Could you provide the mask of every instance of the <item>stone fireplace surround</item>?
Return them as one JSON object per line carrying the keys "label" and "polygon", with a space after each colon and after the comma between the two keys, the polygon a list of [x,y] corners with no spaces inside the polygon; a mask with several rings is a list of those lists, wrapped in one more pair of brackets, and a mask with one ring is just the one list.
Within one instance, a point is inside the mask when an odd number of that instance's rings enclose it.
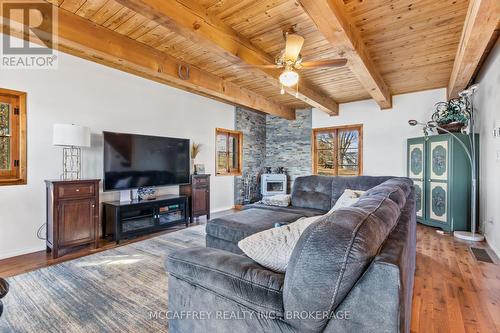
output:
{"label": "stone fireplace surround", "polygon": [[237,107],[235,117],[235,129],[243,132],[243,159],[242,176],[235,177],[235,204],[242,204],[244,195],[243,178],[250,177],[253,184],[250,188],[250,200],[254,202],[261,199],[260,190],[260,176],[264,171],[264,167],[271,167],[273,170],[281,166],[287,170],[288,180],[288,193],[296,177],[311,174],[312,170],[311,149],[312,119],[312,109],[297,110],[296,119],[292,121],[277,117]]}

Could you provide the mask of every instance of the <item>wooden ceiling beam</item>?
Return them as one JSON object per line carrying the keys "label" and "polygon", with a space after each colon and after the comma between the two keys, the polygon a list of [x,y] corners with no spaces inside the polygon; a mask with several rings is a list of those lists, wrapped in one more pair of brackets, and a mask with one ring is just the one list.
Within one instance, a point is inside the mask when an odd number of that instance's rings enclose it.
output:
{"label": "wooden ceiling beam", "polygon": [[348,66],[366,90],[378,104],[383,109],[388,109],[392,107],[392,98],[388,87],[379,73],[362,40],[359,33],[345,11],[343,0],[298,0],[302,7],[324,36],[344,57],[348,59]]}
{"label": "wooden ceiling beam", "polygon": [[[277,89],[281,88],[278,78],[280,73],[273,69],[261,69],[247,65],[265,65],[274,64],[274,58],[252,44],[249,40],[245,39],[219,19],[209,16],[203,8],[198,7],[194,1],[164,0],[117,0],[122,5],[148,18],[191,41],[203,46],[206,50],[223,58],[238,66],[246,66],[246,70],[250,71],[273,85]],[[285,88],[285,92],[308,104],[332,115],[338,115],[338,104],[332,99],[318,93],[314,87],[310,87],[303,83],[299,83],[298,92],[293,88]]]}
{"label": "wooden ceiling beam", "polygon": [[481,62],[483,55],[488,50],[488,46],[492,37],[498,34],[498,29],[500,17],[500,2],[497,0],[471,0],[468,9],[459,45],[457,51],[447,91],[449,98],[457,97],[459,92],[465,89],[472,79]]}
{"label": "wooden ceiling beam", "polygon": [[[181,62],[153,48],[105,28],[63,9],[58,9],[58,26],[57,33],[59,50],[88,60],[102,64],[149,79],[221,101],[289,119],[295,119],[295,110],[279,104],[249,90],[227,81],[217,76]],[[2,26],[2,31],[20,38],[24,38],[33,40],[32,36],[24,36],[22,22],[9,21],[4,18]],[[187,66],[189,70],[189,77],[183,80],[179,74],[179,65]],[[48,32],[43,30],[43,24],[36,32],[44,38],[48,38]]]}

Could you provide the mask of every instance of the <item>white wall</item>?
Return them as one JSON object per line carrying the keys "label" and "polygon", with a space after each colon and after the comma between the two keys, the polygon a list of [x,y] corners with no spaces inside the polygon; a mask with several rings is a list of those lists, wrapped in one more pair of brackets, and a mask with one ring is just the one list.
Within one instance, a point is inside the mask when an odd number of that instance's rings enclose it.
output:
{"label": "white wall", "polygon": [[480,134],[480,178],[479,182],[480,200],[480,221],[487,240],[491,248],[495,250],[496,254],[500,257],[500,142],[500,138],[494,138],[492,134],[495,123],[500,124],[500,39],[498,41],[483,65],[477,80],[479,87],[474,99],[474,104],[477,117],[478,130]]}
{"label": "white wall", "polygon": [[313,128],[317,128],[355,124],[363,124],[363,175],[383,175],[406,176],[406,138],[422,136],[422,127],[409,127],[408,120],[413,119],[424,121],[429,120],[433,112],[435,103],[446,100],[446,89],[437,89],[420,92],[393,96],[393,108],[389,110],[381,110],[373,100],[368,100],[344,104],[340,104],[340,114],[336,117],[331,117],[319,110],[313,108]]}
{"label": "white wall", "polygon": [[[208,173],[214,175],[215,157],[215,127],[234,129],[234,107],[157,83],[68,55],[59,53],[59,66],[57,70],[2,70],[0,74],[0,87],[28,92],[28,186],[0,186],[0,258],[12,256],[45,249],[44,241],[38,240],[35,235],[39,226],[45,222],[45,194],[44,179],[58,179],[61,173],[61,149],[52,146],[52,124],[57,123],[72,123],[90,127],[93,133],[92,148],[84,150],[84,177],[102,177],[102,130],[186,138],[203,144],[196,163],[204,163]],[[211,207],[213,211],[231,208],[234,201],[234,177],[212,177]],[[105,201],[118,199],[117,193],[105,193],[101,198]],[[178,193],[178,186],[162,189],[162,193]]]}

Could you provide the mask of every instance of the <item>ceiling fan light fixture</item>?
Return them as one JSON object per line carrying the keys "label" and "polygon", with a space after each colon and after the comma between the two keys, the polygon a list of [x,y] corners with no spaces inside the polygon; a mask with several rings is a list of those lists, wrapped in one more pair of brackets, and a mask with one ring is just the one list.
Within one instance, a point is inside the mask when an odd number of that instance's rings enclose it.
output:
{"label": "ceiling fan light fixture", "polygon": [[289,87],[291,87],[297,84],[299,80],[299,74],[295,71],[292,69],[287,69],[283,71],[279,77],[279,80],[282,85]]}

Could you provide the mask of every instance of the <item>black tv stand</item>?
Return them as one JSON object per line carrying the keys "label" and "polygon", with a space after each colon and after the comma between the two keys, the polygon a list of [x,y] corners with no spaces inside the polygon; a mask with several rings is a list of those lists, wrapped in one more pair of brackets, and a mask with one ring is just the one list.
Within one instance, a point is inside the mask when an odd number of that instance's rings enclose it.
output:
{"label": "black tv stand", "polygon": [[128,202],[124,202],[116,201],[103,203],[103,222],[102,226],[103,230],[103,238],[111,238],[118,243],[123,239],[152,233],[183,223],[188,227],[187,200],[186,196],[171,195],[157,196],[154,200],[135,200]]}

